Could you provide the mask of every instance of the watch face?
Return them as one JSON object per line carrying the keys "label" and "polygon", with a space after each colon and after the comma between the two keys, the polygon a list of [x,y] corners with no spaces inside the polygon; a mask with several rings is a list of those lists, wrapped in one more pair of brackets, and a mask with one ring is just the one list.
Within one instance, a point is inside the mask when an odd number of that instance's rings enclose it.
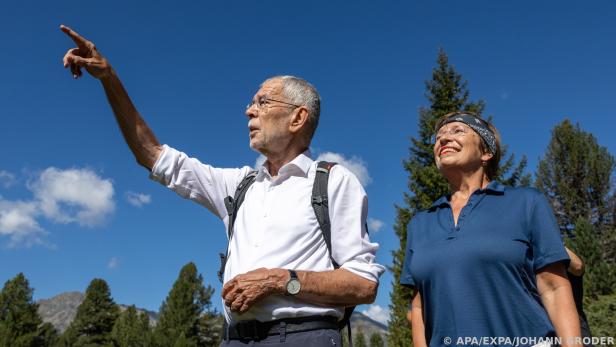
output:
{"label": "watch face", "polygon": [[301,286],[300,281],[296,279],[292,279],[287,283],[286,287],[288,294],[293,295],[295,295],[299,293]]}

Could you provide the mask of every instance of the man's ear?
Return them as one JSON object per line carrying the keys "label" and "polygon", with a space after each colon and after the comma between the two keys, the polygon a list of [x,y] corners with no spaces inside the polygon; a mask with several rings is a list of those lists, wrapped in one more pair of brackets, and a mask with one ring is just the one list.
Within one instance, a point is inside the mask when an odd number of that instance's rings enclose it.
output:
{"label": "man's ear", "polygon": [[291,114],[291,121],[289,127],[289,131],[290,129],[291,133],[295,133],[299,132],[303,128],[307,121],[309,114],[308,109],[304,106],[302,106],[298,108]]}

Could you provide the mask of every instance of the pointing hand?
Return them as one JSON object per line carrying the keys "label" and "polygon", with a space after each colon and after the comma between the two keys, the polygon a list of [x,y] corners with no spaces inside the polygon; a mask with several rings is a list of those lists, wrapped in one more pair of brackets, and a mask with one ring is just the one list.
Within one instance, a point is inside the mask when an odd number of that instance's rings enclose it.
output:
{"label": "pointing hand", "polygon": [[77,47],[68,50],[63,59],[63,63],[65,68],[69,67],[75,79],[76,79],[82,76],[81,68],[84,67],[89,74],[98,79],[101,79],[110,75],[111,67],[103,56],[101,56],[94,44],[90,41],[87,40],[71,29],[61,24],[60,29],[74,41]]}

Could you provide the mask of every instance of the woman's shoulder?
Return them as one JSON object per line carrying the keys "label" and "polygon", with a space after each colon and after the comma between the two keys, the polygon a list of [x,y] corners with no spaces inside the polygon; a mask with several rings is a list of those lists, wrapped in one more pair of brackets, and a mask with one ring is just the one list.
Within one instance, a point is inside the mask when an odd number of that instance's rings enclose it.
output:
{"label": "woman's shoulder", "polygon": [[505,196],[521,198],[534,199],[538,197],[542,197],[543,193],[536,188],[532,187],[524,186],[519,186],[515,187],[511,186],[503,185],[503,191]]}

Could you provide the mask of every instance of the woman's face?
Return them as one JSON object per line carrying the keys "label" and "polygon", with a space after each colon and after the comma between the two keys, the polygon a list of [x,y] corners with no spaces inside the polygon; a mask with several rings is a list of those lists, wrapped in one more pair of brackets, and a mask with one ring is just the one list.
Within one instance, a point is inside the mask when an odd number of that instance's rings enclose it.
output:
{"label": "woman's face", "polygon": [[434,155],[437,167],[443,173],[452,170],[459,170],[467,172],[482,169],[482,162],[487,162],[492,156],[491,154],[482,152],[481,147],[481,139],[479,135],[467,125],[461,122],[452,122],[444,125],[438,130],[435,136],[434,151]]}

